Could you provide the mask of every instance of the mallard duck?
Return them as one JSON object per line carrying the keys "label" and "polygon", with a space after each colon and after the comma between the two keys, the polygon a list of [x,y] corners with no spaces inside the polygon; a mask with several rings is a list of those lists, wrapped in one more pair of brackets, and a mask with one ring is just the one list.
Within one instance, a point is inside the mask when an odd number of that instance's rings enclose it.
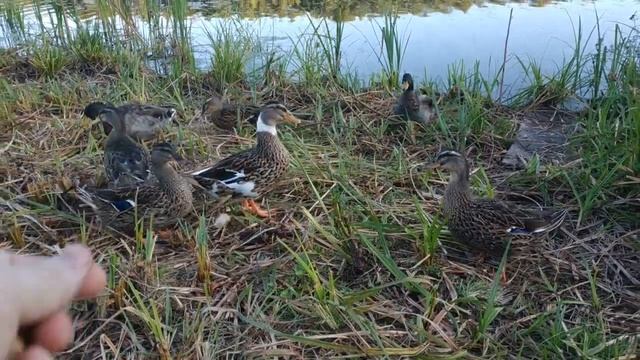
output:
{"label": "mallard duck", "polygon": [[81,192],[83,201],[94,209],[103,223],[108,226],[117,229],[126,229],[131,230],[135,225],[137,219],[151,220],[155,227],[169,226],[174,224],[193,210],[193,194],[192,179],[181,174],[176,169],[177,165],[175,149],[170,143],[162,143],[154,146],[150,156],[151,170],[157,179],[157,182],[149,182],[141,185]]}
{"label": "mallard duck", "polygon": [[[200,117],[201,120],[212,123],[217,127],[223,130],[230,131],[236,127],[237,123],[238,111],[242,116],[248,113],[253,115],[247,119],[250,123],[253,118],[257,118],[257,114],[261,108],[250,105],[243,105],[233,104],[225,97],[214,95],[205,101],[202,107]],[[255,122],[251,124],[255,125]]]}
{"label": "mallard duck", "polygon": [[147,150],[128,135],[128,125],[123,114],[117,108],[106,106],[102,107],[99,114],[106,123],[113,127],[113,131],[111,131],[106,140],[104,152],[104,165],[107,178],[110,184],[115,187],[128,186],[139,184],[147,180],[150,176],[149,167],[149,156]]}
{"label": "mallard duck", "polygon": [[273,103],[265,106],[257,117],[257,144],[253,147],[230,156],[209,167],[196,171],[191,174],[200,185],[207,189],[214,198],[218,198],[224,195],[230,195],[234,197],[243,199],[243,207],[255,215],[262,217],[268,217],[269,213],[258,206],[254,199],[263,195],[271,189],[277,179],[284,175],[289,165],[290,155],[277,136],[276,126],[281,123],[288,123],[297,126],[301,121],[296,117],[283,105],[279,103]]}
{"label": "mallard duck", "polygon": [[206,100],[201,109],[201,119],[205,121],[213,123],[214,125],[223,130],[231,130],[235,128],[237,121],[237,110],[236,106],[232,105],[227,99],[217,95],[215,95]]}
{"label": "mallard duck", "polygon": [[469,185],[469,167],[467,161],[463,155],[454,151],[442,151],[437,156],[436,161],[428,167],[435,168],[440,168],[450,172],[450,179],[444,195],[443,210],[450,231],[455,239],[474,248],[488,251],[501,256],[509,239],[528,239],[552,231],[563,223],[567,210],[528,211],[516,208],[514,204],[487,199],[478,199],[471,196]]}
{"label": "mallard duck", "polygon": [[433,100],[423,95],[418,95],[414,90],[414,82],[411,74],[405,73],[402,79],[402,84],[403,92],[399,97],[396,105],[394,108],[394,114],[408,120],[414,121],[419,123],[426,124],[435,119],[436,115]]}
{"label": "mallard duck", "polygon": [[[108,107],[117,109],[124,118],[128,128],[128,135],[137,140],[149,140],[157,137],[170,122],[175,122],[177,117],[177,112],[174,108],[161,106],[137,104],[133,103],[125,104],[117,107],[109,103],[98,102],[94,102],[87,105],[82,113],[94,121],[102,112],[104,108]],[[103,121],[103,128],[106,134],[110,134],[112,127],[109,123]]]}

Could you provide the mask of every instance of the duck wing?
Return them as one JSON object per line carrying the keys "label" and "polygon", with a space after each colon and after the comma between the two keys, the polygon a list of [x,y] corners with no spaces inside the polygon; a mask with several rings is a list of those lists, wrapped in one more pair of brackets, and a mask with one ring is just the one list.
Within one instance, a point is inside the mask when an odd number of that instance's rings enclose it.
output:
{"label": "duck wing", "polygon": [[191,176],[202,186],[208,189],[217,196],[221,193],[229,191],[244,196],[255,196],[254,192],[256,175],[262,167],[260,162],[256,157],[254,147],[235,154],[222,160],[210,167],[191,173]]}
{"label": "duck wing", "polygon": [[149,204],[152,203],[157,204],[161,201],[163,194],[161,190],[156,187],[143,185],[138,187],[122,187],[110,189],[99,189],[94,192],[94,195],[99,199],[113,207],[118,213],[129,211],[137,207],[146,208],[145,204]]}
{"label": "duck wing", "polygon": [[509,204],[494,200],[483,199],[473,202],[474,212],[483,223],[488,227],[492,227],[499,232],[503,232],[514,235],[529,236],[551,231],[561,225],[567,213],[565,209],[559,210],[553,210],[535,211],[520,209],[513,204]]}
{"label": "duck wing", "polygon": [[567,214],[567,210],[563,209],[558,210],[530,211],[520,211],[520,217],[524,227],[514,227],[510,229],[508,233],[522,235],[520,234],[530,235],[549,232],[559,227],[563,222]]}

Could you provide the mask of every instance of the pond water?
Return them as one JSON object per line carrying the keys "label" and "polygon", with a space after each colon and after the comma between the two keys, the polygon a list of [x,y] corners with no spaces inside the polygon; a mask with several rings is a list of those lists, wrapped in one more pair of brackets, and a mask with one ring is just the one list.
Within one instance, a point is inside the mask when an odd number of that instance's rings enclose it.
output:
{"label": "pond water", "polygon": [[[397,27],[406,47],[400,72],[412,72],[419,79],[446,80],[450,67],[463,64],[468,71],[477,60],[481,71],[487,78],[496,73],[502,63],[505,39],[511,10],[513,15],[508,45],[508,64],[504,83],[517,87],[527,80],[518,59],[536,62],[545,74],[553,74],[573,50],[579,25],[584,33],[583,43],[588,52],[594,49],[597,34],[588,35],[595,29],[598,22],[606,43],[611,42],[617,24],[625,34],[635,22],[635,13],[640,10],[640,0],[556,1],[494,3],[479,1],[407,1],[395,2],[380,0],[361,1],[249,0],[231,1],[218,1],[188,2],[189,10],[188,19],[198,67],[205,69],[211,64],[209,31],[232,19],[235,24],[256,35],[263,46],[290,54],[295,43],[313,31],[310,22],[317,24],[323,18],[328,19],[329,29],[334,29],[333,21],[338,18],[344,22],[342,68],[357,73],[360,78],[366,80],[373,74],[380,73],[383,66],[380,30],[384,20],[381,14],[395,6],[399,14]],[[97,12],[97,5],[89,1],[73,2],[81,21],[93,21]],[[23,1],[26,20],[33,22],[33,6],[31,1]],[[139,27],[145,28],[144,16],[134,16]],[[134,12],[143,6],[132,6]]]}

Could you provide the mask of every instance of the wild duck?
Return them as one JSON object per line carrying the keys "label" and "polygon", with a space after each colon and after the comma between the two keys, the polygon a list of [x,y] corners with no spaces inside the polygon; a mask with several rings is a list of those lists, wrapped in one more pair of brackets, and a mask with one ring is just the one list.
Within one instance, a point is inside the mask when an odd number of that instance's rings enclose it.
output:
{"label": "wild duck", "polygon": [[176,169],[177,165],[175,149],[170,143],[162,143],[154,146],[150,155],[151,169],[158,181],[146,183],[139,186],[132,186],[108,189],[100,189],[93,191],[81,191],[80,198],[94,210],[104,225],[120,230],[131,230],[139,219],[152,222],[154,227],[171,226],[193,210],[193,194],[192,179],[179,173]]}
{"label": "wild duck", "polygon": [[402,79],[402,84],[403,92],[399,97],[396,105],[394,108],[394,114],[408,120],[424,124],[428,123],[435,119],[436,115],[433,100],[425,96],[417,94],[414,90],[414,82],[411,74],[405,73]]}
{"label": "wild duck", "polygon": [[99,114],[105,122],[109,124],[113,129],[107,137],[104,150],[104,165],[107,179],[110,185],[115,187],[130,186],[142,183],[148,179],[150,175],[149,168],[149,155],[146,149],[134,140],[128,134],[128,125],[123,114],[117,108],[106,106],[102,107]]}
{"label": "wild duck", "polygon": [[237,107],[231,104],[227,99],[217,95],[214,95],[203,104],[201,111],[201,119],[207,122],[210,122],[220,129],[229,131],[235,128],[237,121]]}
{"label": "wild duck", "polygon": [[257,130],[257,142],[255,146],[230,156],[209,167],[196,171],[191,174],[200,185],[208,190],[215,199],[225,195],[243,199],[243,207],[253,214],[262,217],[268,217],[269,213],[261,208],[254,200],[263,195],[273,188],[275,181],[285,174],[289,164],[290,156],[287,150],[278,138],[276,126],[282,123],[297,125],[301,122],[283,105],[279,103],[271,103],[262,108],[258,116],[256,124]]}
{"label": "wild duck", "polygon": [[[170,122],[175,122],[177,117],[177,112],[174,108],[161,106],[131,103],[122,105],[117,107],[109,103],[98,102],[94,102],[87,105],[84,110],[83,114],[93,120],[97,119],[105,108],[115,108],[124,118],[127,125],[128,135],[134,139],[143,141],[152,139],[157,137]],[[103,122],[103,128],[106,134],[110,134],[112,127],[108,122]]]}
{"label": "wild duck", "polygon": [[518,240],[528,239],[552,231],[561,225],[567,213],[567,210],[549,210],[536,212],[519,209],[513,204],[494,200],[472,198],[469,186],[469,167],[466,158],[460,153],[453,151],[442,151],[437,156],[436,161],[429,167],[444,169],[450,173],[450,179],[444,195],[443,206],[443,212],[447,221],[449,230],[455,239],[474,248],[486,251],[500,257],[509,239]]}

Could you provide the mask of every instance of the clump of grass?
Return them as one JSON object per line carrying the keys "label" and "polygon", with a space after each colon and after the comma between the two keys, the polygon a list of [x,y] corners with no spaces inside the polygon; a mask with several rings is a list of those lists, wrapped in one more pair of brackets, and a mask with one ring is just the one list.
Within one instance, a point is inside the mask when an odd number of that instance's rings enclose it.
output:
{"label": "clump of grass", "polygon": [[188,9],[186,0],[177,0],[171,2],[170,10],[173,24],[173,52],[171,74],[174,79],[180,79],[185,72],[193,73],[195,70],[195,60],[191,43],[189,20],[187,14]]}
{"label": "clump of grass", "polygon": [[312,19],[308,16],[310,25],[313,31],[313,37],[316,43],[320,48],[323,55],[323,63],[326,63],[328,67],[328,76],[333,79],[337,79],[340,74],[340,68],[342,56],[342,48],[344,33],[344,22],[338,18],[334,20],[335,26],[335,30],[332,34],[327,18],[323,18],[318,25],[314,24]]}
{"label": "clump of grass", "polygon": [[69,62],[67,55],[64,50],[59,47],[52,45],[50,42],[46,41],[41,46],[35,47],[30,59],[30,63],[38,72],[42,76],[48,78],[53,78],[61,72]]}
{"label": "clump of grass", "polygon": [[100,64],[104,62],[107,57],[107,45],[104,40],[104,39],[99,27],[95,26],[93,28],[83,27],[78,30],[74,37],[73,42],[69,45],[79,60],[85,63],[94,64]]}
{"label": "clump of grass", "polygon": [[125,303],[126,281],[124,276],[119,276],[120,271],[120,267],[122,264],[122,260],[120,256],[116,253],[112,253],[109,257],[108,263],[107,274],[107,287],[111,292],[113,303],[116,309],[121,309]]}
{"label": "clump of grass", "polygon": [[317,44],[319,40],[313,36],[302,36],[296,40],[292,39],[293,47],[293,56],[291,60],[295,66],[295,72],[301,83],[308,87],[318,89],[322,87],[323,82],[327,65],[327,53],[323,52],[321,46]]}
{"label": "clump of grass", "polygon": [[383,81],[383,85],[390,91],[398,86],[400,79],[400,71],[409,38],[403,39],[399,31],[397,22],[398,20],[398,14],[394,12],[386,12],[383,17],[383,24],[379,26],[381,37],[381,43],[382,53],[379,59],[384,68]]}
{"label": "clump of grass", "polygon": [[26,244],[24,230],[25,232],[23,225],[18,222],[18,217],[14,215],[13,220],[13,224],[9,230],[9,235],[11,239],[15,246],[19,248],[23,248]]}
{"label": "clump of grass", "polygon": [[221,88],[231,84],[237,83],[244,79],[245,75],[245,66],[249,57],[253,43],[251,38],[239,25],[229,22],[217,25],[213,32],[207,30],[207,34],[213,51],[211,68],[210,73]]}
{"label": "clump of grass", "polygon": [[[165,319],[161,316],[158,304],[152,299],[148,299],[141,293],[136,288],[130,281],[128,285],[127,294],[130,294],[130,301],[135,307],[128,310],[143,322],[151,333],[156,343],[156,349],[160,358],[164,360],[169,360],[173,358],[171,355],[171,341],[174,331],[165,324]],[[164,303],[168,308],[165,309],[165,314],[171,314],[171,302]]]}
{"label": "clump of grass", "polygon": [[431,265],[435,263],[436,259],[436,255],[439,248],[439,238],[444,225],[441,219],[437,216],[430,216],[425,212],[420,203],[419,204],[416,199],[416,210],[423,229],[421,236],[418,237],[417,242],[417,247],[422,256],[427,257],[427,264]]}
{"label": "clump of grass", "polygon": [[509,252],[511,243],[509,243],[506,247],[500,263],[495,275],[489,292],[486,301],[484,308],[478,322],[478,327],[476,330],[476,339],[484,338],[485,337],[490,326],[496,319],[499,314],[503,309],[503,307],[497,306],[497,300],[500,293],[500,275],[505,269],[507,261],[507,256]]}
{"label": "clump of grass", "polygon": [[481,197],[492,199],[495,197],[495,189],[490,180],[484,168],[485,167],[480,167],[477,172],[476,171],[472,178],[472,183],[474,187],[479,193]]}

